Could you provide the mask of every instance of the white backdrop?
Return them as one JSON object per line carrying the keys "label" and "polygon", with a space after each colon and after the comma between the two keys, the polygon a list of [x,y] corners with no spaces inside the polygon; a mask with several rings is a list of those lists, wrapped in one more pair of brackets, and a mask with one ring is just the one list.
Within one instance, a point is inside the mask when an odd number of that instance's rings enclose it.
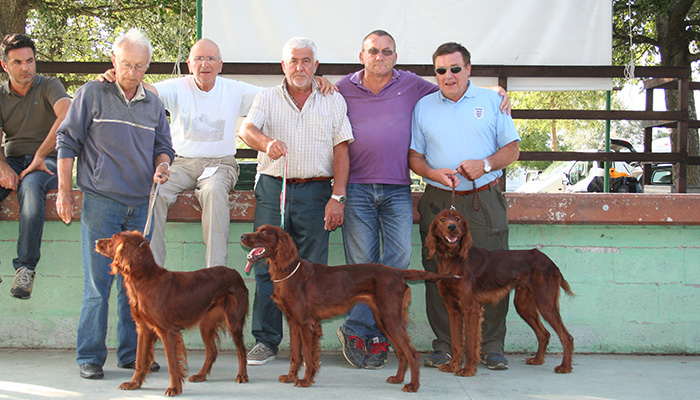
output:
{"label": "white backdrop", "polygon": [[[612,0],[356,0],[344,1],[324,0],[203,0],[202,36],[219,43],[225,62],[277,62],[281,60],[281,47],[291,36],[307,36],[316,42],[319,62],[357,63],[363,37],[372,30],[385,29],[397,40],[398,63],[429,64],[433,52],[438,45],[448,41],[460,42],[471,51],[473,64],[536,65],[610,65],[612,50]],[[529,89],[582,88],[600,89],[609,87],[610,79],[564,80],[510,79],[509,90]],[[273,82],[279,82],[280,77],[275,77]]]}

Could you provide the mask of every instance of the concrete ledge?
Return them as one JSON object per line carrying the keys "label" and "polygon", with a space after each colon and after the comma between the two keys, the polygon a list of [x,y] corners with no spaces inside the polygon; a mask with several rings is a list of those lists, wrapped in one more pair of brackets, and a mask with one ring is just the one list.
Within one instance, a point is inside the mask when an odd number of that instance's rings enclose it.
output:
{"label": "concrete ledge", "polygon": [[[567,193],[545,194],[509,193],[505,194],[508,202],[509,223],[514,224],[548,224],[635,225],[700,225],[700,215],[697,211],[697,207],[700,202],[700,194],[673,194]],[[168,220],[174,222],[199,222],[201,218],[201,209],[193,191],[185,191],[179,196],[178,201],[169,209]],[[253,222],[256,198],[252,191],[240,191],[230,194],[231,222]],[[13,193],[1,203],[0,212],[0,220],[18,220],[17,194]],[[51,191],[47,201],[46,220],[59,221],[55,206],[56,191]],[[75,189],[74,194],[76,202],[75,220],[79,220],[82,201],[82,193]],[[418,222],[419,216],[415,208],[422,193],[413,193],[414,211],[414,222]]]}

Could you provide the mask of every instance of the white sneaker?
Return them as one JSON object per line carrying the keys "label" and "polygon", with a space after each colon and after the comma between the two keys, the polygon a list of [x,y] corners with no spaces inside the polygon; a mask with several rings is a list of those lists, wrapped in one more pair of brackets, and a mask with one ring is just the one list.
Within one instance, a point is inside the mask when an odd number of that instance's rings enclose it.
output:
{"label": "white sneaker", "polygon": [[247,353],[247,365],[263,365],[269,361],[276,359],[276,355],[263,343],[258,343]]}

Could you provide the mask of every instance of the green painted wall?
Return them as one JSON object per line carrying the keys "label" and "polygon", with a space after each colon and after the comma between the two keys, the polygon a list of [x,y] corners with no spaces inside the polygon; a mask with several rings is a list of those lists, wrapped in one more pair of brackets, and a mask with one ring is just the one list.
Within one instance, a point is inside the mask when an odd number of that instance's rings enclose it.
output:
{"label": "green painted wall", "polygon": [[[563,320],[574,337],[576,352],[612,353],[700,353],[700,245],[700,226],[612,226],[590,225],[511,225],[510,244],[513,249],[539,247],[557,263],[576,294],[573,298],[562,297],[560,302]],[[74,348],[82,295],[83,278],[80,247],[80,226],[76,223],[67,226],[60,222],[46,222],[42,255],[32,299],[23,301],[8,296],[13,276],[12,259],[16,253],[17,221],[0,221],[0,306],[0,347]],[[191,270],[203,266],[204,254],[200,225],[193,223],[167,223],[168,251],[167,267],[174,270]],[[415,347],[422,351],[430,350],[433,335],[426,321],[423,284],[411,284],[413,300],[411,305],[409,330]],[[535,336],[511,306],[506,347],[508,352],[535,352]],[[229,266],[242,272],[252,296],[255,286],[253,276],[243,273],[246,250],[238,243],[240,234],[252,230],[252,223],[236,223],[231,226],[229,250]],[[324,323],[323,348],[340,349],[335,332],[342,320],[335,318]],[[330,264],[342,264],[344,260],[341,233],[337,231],[331,234]],[[411,268],[420,269],[420,238],[415,225]],[[116,338],[116,308],[112,299],[108,345],[114,347]],[[185,333],[187,345],[194,348],[203,347],[196,329]],[[561,351],[560,342],[553,336],[549,351]],[[246,345],[250,346],[254,343],[247,323]],[[233,348],[230,339],[225,339],[222,348]],[[285,337],[281,347],[289,346]]]}

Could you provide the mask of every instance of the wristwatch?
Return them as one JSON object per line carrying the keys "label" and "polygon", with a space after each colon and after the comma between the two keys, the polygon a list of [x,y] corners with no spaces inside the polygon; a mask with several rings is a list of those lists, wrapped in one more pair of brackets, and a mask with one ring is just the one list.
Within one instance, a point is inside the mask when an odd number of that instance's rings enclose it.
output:
{"label": "wristwatch", "polygon": [[347,200],[347,199],[346,195],[332,195],[331,198],[335,200],[341,204],[345,204]]}
{"label": "wristwatch", "polygon": [[491,166],[487,159],[483,159],[484,165],[484,171],[485,173],[489,173],[491,170]]}

